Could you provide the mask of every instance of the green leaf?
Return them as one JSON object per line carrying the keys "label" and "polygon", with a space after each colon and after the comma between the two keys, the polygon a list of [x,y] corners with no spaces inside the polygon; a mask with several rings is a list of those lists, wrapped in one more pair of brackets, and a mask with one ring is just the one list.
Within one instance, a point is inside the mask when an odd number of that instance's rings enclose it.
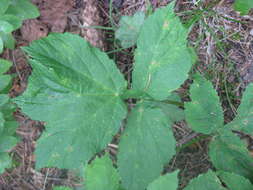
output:
{"label": "green leaf", "polygon": [[[175,153],[175,145],[176,143],[166,117],[160,109],[156,108],[149,107],[149,103],[139,103],[131,112],[128,118],[126,128],[124,132],[119,145],[118,162],[118,166],[120,175],[122,179],[122,185],[125,189],[138,190],[144,190],[148,185],[151,182],[159,176],[163,168],[163,165],[170,160]],[[147,156],[147,155],[148,152],[152,153]]]}
{"label": "green leaf", "polygon": [[29,79],[28,88],[23,95],[19,97],[15,100],[24,113],[30,116],[32,119],[46,122],[46,130],[38,141],[35,154],[37,158],[36,163],[37,168],[48,166],[52,166],[62,168],[78,168],[95,154],[105,148],[112,139],[113,135],[116,134],[121,125],[121,121],[125,118],[127,111],[125,103],[121,100],[120,95],[126,88],[126,82],[114,63],[109,59],[107,55],[96,48],[91,47],[83,38],[72,34],[67,33],[63,34],[52,34],[48,37],[34,42],[28,47],[24,48],[32,59],[30,62],[33,68],[33,73]]}
{"label": "green leaf", "polygon": [[4,117],[6,121],[11,121],[15,120],[13,116],[13,113],[16,109],[16,105],[12,103],[8,102],[8,103],[3,105],[3,106],[0,107],[1,112],[4,114]]}
{"label": "green leaf", "polygon": [[35,6],[28,0],[10,0],[10,5],[6,11],[6,14],[8,14],[16,16],[22,20],[35,18],[39,16],[39,12],[36,6]]}
{"label": "green leaf", "polygon": [[0,15],[0,20],[3,21],[7,22],[12,25],[13,29],[13,31],[16,30],[21,27],[22,23],[21,19],[16,16],[12,15],[8,15],[4,14],[6,15]]}
{"label": "green leaf", "polygon": [[3,52],[4,44],[2,39],[0,35],[0,54]]}
{"label": "green leaf", "polygon": [[[0,94],[0,106],[2,106],[8,102],[9,100],[9,98],[7,94]],[[1,69],[1,64],[0,66],[0,71]]]}
{"label": "green leaf", "polygon": [[187,37],[188,31],[184,28],[179,19],[174,13],[173,9],[174,3],[170,3],[167,7],[159,9],[145,20],[140,32],[137,42],[137,47],[134,58],[135,60],[133,74],[133,89],[142,90],[143,92],[148,94],[155,99],[163,100],[167,98],[171,92],[180,87],[180,86],[188,77],[188,73],[193,63],[192,54],[187,46]]}
{"label": "green leaf", "polygon": [[15,48],[15,40],[11,33],[7,34],[5,33],[1,33],[0,36],[0,40],[2,37],[3,43],[4,41],[4,46],[8,48],[13,49]]}
{"label": "green leaf", "polygon": [[0,133],[2,133],[4,126],[5,120],[3,115],[0,111]]}
{"label": "green leaf", "polygon": [[12,79],[10,75],[0,75],[0,91],[2,91],[10,84],[11,80]]}
{"label": "green leaf", "polygon": [[[4,172],[4,169],[7,168],[11,167],[11,159],[9,156],[8,152],[17,144],[18,140],[18,139],[12,136],[15,130],[10,133],[9,128],[9,122],[15,123],[16,124],[15,127],[17,127],[17,122],[14,121],[13,114],[11,118],[7,113],[6,115],[6,110],[8,113],[8,106],[0,106],[0,110],[3,112],[0,112],[1,118],[1,122],[0,138],[0,173]],[[10,103],[6,104],[7,105]]]}
{"label": "green leaf", "polygon": [[120,179],[118,174],[116,170],[113,166],[113,164],[108,154],[107,154],[101,158],[96,158],[91,164],[87,165],[87,166],[85,170],[85,186],[87,190],[100,190],[104,189],[109,190],[118,190],[119,188],[119,181]]}
{"label": "green leaf", "polygon": [[62,186],[58,186],[60,187],[54,187],[53,190],[73,190],[71,188]]}
{"label": "green leaf", "polygon": [[241,103],[237,111],[237,114],[233,121],[227,124],[225,127],[234,130],[238,130],[242,131],[251,135],[253,135],[253,84],[249,84],[244,93],[242,98]]}
{"label": "green leaf", "polygon": [[120,26],[115,33],[115,37],[120,41],[122,47],[124,48],[128,48],[135,45],[138,37],[145,18],[145,13],[143,12],[137,12],[132,16],[122,16],[119,23]]}
{"label": "green leaf", "polygon": [[4,134],[9,136],[14,135],[15,135],[17,127],[18,127],[18,125],[17,121],[14,120],[14,117],[12,120],[6,121],[5,120],[4,127],[5,127],[3,132]]}
{"label": "green leaf", "polygon": [[212,86],[212,84],[201,76],[196,74],[195,78],[194,83],[191,87],[190,92],[190,96],[192,101],[190,102],[185,103],[185,112],[186,120],[187,122],[194,131],[206,134],[210,134],[216,132],[218,129],[223,127],[223,113],[222,108],[219,101],[219,98],[216,91],[215,90]]}
{"label": "green leaf", "polygon": [[17,141],[17,139],[16,138],[11,136],[6,136],[3,132],[0,136],[1,137],[0,142],[0,153],[8,152],[8,151],[16,145]]}
{"label": "green leaf", "polygon": [[12,25],[8,22],[6,21],[0,20],[0,32],[3,33],[11,33],[14,29]]}
{"label": "green leaf", "polygon": [[156,102],[155,105],[159,107],[169,119],[172,122],[176,122],[185,119],[184,110],[180,108],[175,104],[180,104],[180,102],[183,106],[183,103],[181,103],[181,99],[176,93],[172,93],[165,101],[161,102]]}
{"label": "green leaf", "polygon": [[10,61],[3,59],[0,58],[0,75],[6,73],[12,65],[12,63]]}
{"label": "green leaf", "polygon": [[177,175],[178,177],[178,171],[174,171],[176,172],[165,174],[167,175],[161,176],[154,181],[148,186],[147,190],[177,190],[178,186],[178,180]]}
{"label": "green leaf", "polygon": [[[14,118],[13,114],[14,110],[15,112],[16,106],[10,103],[10,100],[7,94],[1,94],[0,95],[0,173],[4,172],[5,168],[7,168],[11,167],[11,159],[8,154],[9,151],[15,146],[17,142],[17,138],[16,138],[12,136],[15,132],[16,131],[17,123]],[[9,69],[12,64],[8,61],[3,59],[0,59],[0,92],[3,93],[3,90],[5,90],[7,86],[10,82],[12,78],[8,75],[4,75]]]}
{"label": "green leaf", "polygon": [[190,181],[189,185],[183,190],[225,190],[225,188],[223,188],[221,183],[220,182],[218,178],[215,174],[215,173],[209,170],[207,173],[199,175],[199,176]]}
{"label": "green leaf", "polygon": [[216,169],[234,173],[241,175],[252,180],[253,180],[253,160],[248,151],[244,142],[240,140],[240,138],[228,130],[220,130],[220,135],[215,137],[212,141],[209,146],[209,155],[212,162]]}
{"label": "green leaf", "polygon": [[217,173],[219,174],[218,175],[221,179],[227,186],[230,190],[240,190],[238,189],[245,190],[252,190],[253,188],[253,186],[250,181],[242,176],[232,173],[230,173],[221,171]]}
{"label": "green leaf", "polygon": [[0,17],[2,13],[3,14],[4,14],[8,7],[10,3],[10,0],[1,0],[0,13]]}
{"label": "green leaf", "polygon": [[242,15],[248,14],[251,8],[253,8],[253,1],[251,0],[235,0],[234,6],[235,10],[239,11]]}
{"label": "green leaf", "polygon": [[8,154],[9,153],[0,153],[0,174],[3,173],[6,168],[10,168],[11,166],[12,161],[11,160]]}

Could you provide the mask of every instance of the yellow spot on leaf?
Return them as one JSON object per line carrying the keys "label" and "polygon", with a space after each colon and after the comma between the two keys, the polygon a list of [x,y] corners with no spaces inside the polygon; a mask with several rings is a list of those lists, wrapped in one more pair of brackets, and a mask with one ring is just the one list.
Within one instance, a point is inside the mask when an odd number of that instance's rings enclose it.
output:
{"label": "yellow spot on leaf", "polygon": [[60,158],[60,154],[56,153],[53,153],[52,156],[52,158]]}
{"label": "yellow spot on leaf", "polygon": [[163,25],[163,29],[167,29],[165,30],[169,29],[169,22],[166,20]]}
{"label": "yellow spot on leaf", "polygon": [[248,123],[248,120],[244,120],[243,123],[244,125],[248,125],[249,121]]}
{"label": "yellow spot on leaf", "polygon": [[73,147],[72,146],[68,146],[66,149],[66,151],[70,153],[73,152]]}

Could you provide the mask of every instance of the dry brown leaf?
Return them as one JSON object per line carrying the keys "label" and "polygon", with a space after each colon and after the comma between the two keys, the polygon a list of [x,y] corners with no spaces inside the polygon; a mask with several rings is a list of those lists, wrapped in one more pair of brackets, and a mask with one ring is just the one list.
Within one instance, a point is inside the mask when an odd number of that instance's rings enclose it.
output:
{"label": "dry brown leaf", "polygon": [[67,24],[67,13],[72,9],[74,5],[74,1],[72,0],[41,0],[41,2],[39,5],[40,12],[41,16],[40,17],[40,21],[48,25],[52,32],[64,32],[64,30]]}
{"label": "dry brown leaf", "polygon": [[23,26],[21,28],[21,34],[23,39],[29,42],[31,42],[40,38],[43,37],[47,36],[48,32],[48,29],[46,25],[35,19],[31,20],[28,20],[24,21]]}

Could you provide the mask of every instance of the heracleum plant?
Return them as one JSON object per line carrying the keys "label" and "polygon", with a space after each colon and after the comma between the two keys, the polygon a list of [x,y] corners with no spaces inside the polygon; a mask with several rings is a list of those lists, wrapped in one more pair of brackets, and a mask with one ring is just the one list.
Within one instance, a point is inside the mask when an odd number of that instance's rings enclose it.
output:
{"label": "heracleum plant", "polygon": [[[182,110],[170,102],[178,101],[178,96],[173,93],[188,77],[188,73],[196,60],[192,49],[187,46],[187,39],[188,31],[183,26],[173,10],[174,4],[172,3],[165,7],[157,10],[144,21],[137,39],[137,48],[135,52],[131,89],[127,89],[127,83],[113,61],[104,53],[90,45],[79,36],[67,33],[63,34],[52,34],[45,38],[34,42],[28,47],[22,48],[31,57],[30,61],[33,71],[29,79],[28,87],[24,94],[14,100],[23,112],[35,120],[44,121],[46,129],[38,141],[35,152],[37,169],[44,167],[55,167],[75,170],[84,167],[84,190],[176,190],[178,186],[177,171],[161,176],[164,164],[168,163],[175,153],[176,142],[171,129],[173,122],[182,119]],[[249,85],[244,95],[236,117],[232,122],[224,126],[223,113],[217,94],[210,83],[199,74],[195,74],[193,84],[190,90],[191,101],[185,104],[185,118],[188,124],[194,131],[212,136],[212,140],[209,147],[209,155],[217,171],[210,171],[192,180],[185,190],[201,190],[205,189],[214,190],[220,189],[243,190],[253,189],[251,182],[253,178],[253,161],[248,152],[246,146],[231,130],[238,130],[252,134],[253,92],[253,86]],[[126,123],[124,131],[120,138],[119,149],[117,156],[117,168],[114,167],[108,154],[94,160],[88,165],[88,161],[97,153],[105,149],[122,125],[122,120],[126,118]],[[125,99],[134,98],[138,101],[134,108],[128,114]]]}

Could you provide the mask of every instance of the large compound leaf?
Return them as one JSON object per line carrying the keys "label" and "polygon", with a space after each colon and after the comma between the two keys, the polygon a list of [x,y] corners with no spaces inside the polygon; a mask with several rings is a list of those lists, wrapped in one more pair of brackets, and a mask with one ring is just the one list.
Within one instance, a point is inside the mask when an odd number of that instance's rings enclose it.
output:
{"label": "large compound leaf", "polygon": [[234,6],[235,10],[239,11],[242,15],[248,14],[249,11],[252,7],[253,9],[253,1],[251,0],[235,0]]}
{"label": "large compound leaf", "polygon": [[125,189],[138,190],[144,190],[148,185],[150,183],[158,177],[163,168],[163,165],[170,160],[175,153],[175,145],[176,143],[171,130],[167,119],[165,115],[161,110],[157,108],[149,107],[149,103],[139,103],[132,111],[129,115],[126,128],[122,137],[119,145],[118,162],[119,172],[122,180],[122,184]]}
{"label": "large compound leaf", "polygon": [[225,190],[225,189],[222,185],[218,178],[213,171],[208,171],[207,173],[199,175],[196,179],[195,177],[184,190]]}
{"label": "large compound leaf", "polygon": [[10,0],[10,4],[8,8],[5,13],[8,14],[16,16],[22,20],[35,18],[39,16],[39,12],[36,6],[32,4],[29,0]]}
{"label": "large compound leaf", "polygon": [[187,122],[194,131],[206,134],[209,134],[215,132],[220,128],[223,127],[223,113],[222,108],[219,101],[219,98],[216,91],[215,90],[212,86],[212,84],[201,76],[196,74],[195,78],[194,83],[191,87],[190,92],[191,102],[185,103],[185,112],[186,120]]}
{"label": "large compound leaf", "polygon": [[234,120],[226,125],[225,127],[235,130],[240,130],[251,135],[253,135],[253,84],[249,84],[244,93],[242,98],[241,103],[237,111],[237,115]]}
{"label": "large compound leaf", "polygon": [[253,160],[248,151],[244,142],[240,140],[240,138],[228,130],[220,130],[220,135],[216,136],[209,146],[209,155],[212,162],[216,169],[241,175],[251,180],[253,180]]}
{"label": "large compound leaf", "polygon": [[187,46],[187,31],[181,23],[179,18],[175,15],[173,9],[174,3],[170,3],[167,7],[159,9],[145,20],[140,32],[137,42],[137,49],[135,53],[135,59],[133,75],[133,89],[140,90],[156,99],[166,99],[171,92],[176,89],[187,79],[189,71],[193,63],[193,59],[192,54]]}
{"label": "large compound leaf", "polygon": [[120,97],[121,93],[126,90],[126,83],[113,62],[108,58],[106,54],[97,49],[92,47],[80,37],[76,35],[66,33],[64,34],[52,34],[48,37],[34,42],[31,46],[25,48],[25,50],[33,59],[31,62],[33,69],[32,75],[29,79],[28,88],[22,96],[16,99],[16,103],[21,107],[23,112],[30,116],[34,120],[46,121],[46,129],[42,136],[38,141],[37,148],[35,153],[37,157],[37,168],[48,166],[55,166],[61,168],[76,168],[80,167],[81,163],[88,160],[96,153],[105,148],[119,128],[122,120],[126,115],[127,109]]}
{"label": "large compound leaf", "polygon": [[119,25],[120,25],[119,29],[115,32],[115,36],[119,41],[120,39],[121,46],[124,48],[128,48],[136,44],[136,42],[145,18],[145,13],[143,12],[138,12],[131,16],[123,16],[120,20]]}
{"label": "large compound leaf", "polygon": [[178,186],[178,171],[174,171],[176,172],[165,174],[167,175],[161,176],[155,180],[148,186],[147,190],[177,190]]}
{"label": "large compound leaf", "polygon": [[240,190],[238,189],[245,190],[252,190],[253,188],[253,186],[250,181],[242,176],[232,173],[225,172],[221,171],[222,172],[218,172],[218,175],[224,183],[228,186],[230,190]]}
{"label": "large compound leaf", "polygon": [[108,154],[107,154],[101,158],[96,158],[91,164],[87,165],[86,169],[85,170],[85,189],[90,190],[100,190],[104,189],[109,190],[118,190],[119,188],[119,181],[120,179],[118,174],[116,170],[113,166],[113,164],[111,160],[110,159]]}

